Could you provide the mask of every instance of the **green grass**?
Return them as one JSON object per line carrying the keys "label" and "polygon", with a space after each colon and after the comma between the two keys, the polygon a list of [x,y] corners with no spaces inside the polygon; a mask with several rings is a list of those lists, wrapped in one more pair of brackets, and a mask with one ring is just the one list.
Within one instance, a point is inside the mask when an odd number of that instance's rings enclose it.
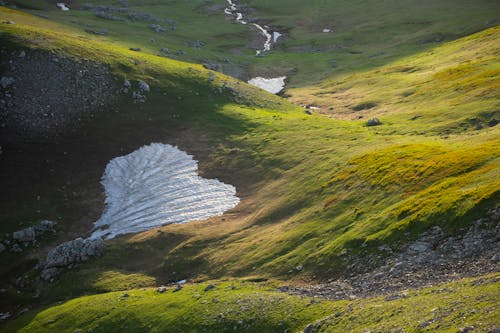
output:
{"label": "green grass", "polygon": [[500,311],[498,303],[499,276],[496,274],[473,279],[466,279],[417,290],[410,290],[396,294],[391,298],[381,297],[357,299],[352,301],[329,301],[289,295],[275,291],[277,286],[273,281],[259,284],[239,280],[215,281],[215,289],[204,291],[208,283],[188,285],[178,292],[172,288],[161,295],[154,289],[136,289],[127,291],[127,297],[121,291],[77,298],[66,302],[30,312],[5,327],[4,332],[71,332],[78,330],[85,332],[121,332],[125,330],[136,332],[278,332],[299,332],[309,323],[314,322],[316,332],[357,332],[365,330],[380,332],[403,330],[407,332],[455,332],[461,327],[473,326],[477,332],[486,332],[498,327]]}
{"label": "green grass", "polygon": [[[58,163],[61,172],[53,174],[37,169],[41,200],[36,200],[31,187],[19,194],[11,205],[2,203],[0,214],[1,233],[10,232],[40,219],[40,211],[46,219],[60,219],[62,236],[72,237],[72,230],[99,217],[102,207],[99,179],[108,160],[143,145],[157,141],[174,144],[194,155],[200,162],[201,173],[235,185],[242,200],[239,206],[224,216],[201,222],[170,226],[109,241],[104,257],[65,273],[52,285],[35,282],[36,271],[25,277],[42,291],[43,301],[32,301],[39,305],[88,294],[142,287],[186,278],[199,280],[250,275],[291,279],[305,276],[326,277],[343,272],[347,265],[338,254],[345,252],[359,253],[363,243],[368,244],[360,255],[372,254],[380,243],[398,244],[412,240],[429,227],[439,224],[452,234],[499,203],[499,130],[487,123],[498,116],[498,44],[500,28],[492,28],[430,48],[419,44],[407,52],[389,49],[399,56],[368,64],[366,58],[349,53],[361,66],[331,75],[319,85],[301,87],[291,92],[295,101],[312,101],[322,107],[332,105],[350,119],[352,113],[366,117],[358,120],[341,120],[319,115],[307,115],[298,107],[285,100],[218,73],[213,83],[209,81],[209,71],[200,66],[128,50],[132,37],[144,42],[145,36],[127,35],[135,26],[123,27],[124,36],[97,37],[86,34],[79,28],[1,8],[0,20],[12,20],[17,24],[0,26],[2,44],[14,49],[53,51],[61,56],[107,64],[115,76],[132,80],[145,79],[153,87],[147,103],[138,107],[125,97],[115,112],[104,112],[81,128],[82,135],[68,138],[33,155],[34,160],[60,155],[69,148],[77,153]],[[104,312],[107,297],[112,297],[112,304],[126,302],[142,307],[146,301],[167,301],[174,311],[170,322],[157,320],[154,313],[143,321],[118,307],[102,320],[102,330],[111,329],[118,319],[143,330],[152,323],[196,327],[216,330],[221,328],[211,317],[195,317],[191,323],[182,305],[185,294],[156,296],[150,291],[132,291],[130,299],[120,300],[120,294],[109,294],[74,300],[62,306],[82,311],[77,323],[84,326],[98,311],[88,317],[80,303],[95,299]],[[54,239],[45,239],[42,250],[29,248],[21,254],[1,253],[0,258],[0,278],[10,282],[27,269],[34,259],[42,259],[46,249],[56,243]],[[317,307],[318,313],[301,310],[307,300],[288,298],[288,303],[257,323],[254,330],[274,330],[279,323],[277,314],[288,307],[305,313],[303,317],[290,316],[284,324],[295,330],[306,323],[323,317],[323,305]],[[0,305],[26,302],[35,290],[26,290],[19,296],[11,289]],[[365,127],[366,118],[377,115],[384,124],[376,127]],[[476,24],[485,17],[486,6],[471,12]],[[258,61],[272,67],[279,52]],[[66,320],[58,320],[45,328],[70,327]],[[42,325],[52,319],[42,314],[32,325]],[[370,102],[371,108],[354,112],[351,107]],[[253,300],[253,286],[240,292]],[[86,23],[86,13],[69,12]],[[233,302],[239,295],[228,291],[227,302]],[[13,158],[16,166],[25,164],[22,156]],[[292,53],[282,56],[309,59],[316,59]],[[379,315],[375,306],[373,317],[359,317],[374,321]],[[263,11],[266,3],[250,2]],[[198,286],[186,288],[186,292],[199,292]],[[221,305],[210,304],[216,316]],[[279,296],[259,290],[273,300]],[[240,25],[229,25],[236,30],[245,33]],[[367,23],[360,33],[374,28]],[[193,298],[187,304],[201,306]],[[305,267],[301,272],[294,269],[298,264]],[[66,13],[50,12],[57,18]],[[69,180],[72,185],[60,190]]]}

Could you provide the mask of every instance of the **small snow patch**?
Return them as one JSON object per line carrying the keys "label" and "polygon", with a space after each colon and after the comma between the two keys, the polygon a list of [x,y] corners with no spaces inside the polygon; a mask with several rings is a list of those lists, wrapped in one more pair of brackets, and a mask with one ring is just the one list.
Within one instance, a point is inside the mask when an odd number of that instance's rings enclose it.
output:
{"label": "small snow patch", "polygon": [[67,7],[65,3],[57,3],[57,7],[61,9],[63,11],[69,11],[70,9],[71,8]]}
{"label": "small snow patch", "polygon": [[286,75],[282,77],[273,78],[269,78],[257,77],[249,80],[248,83],[255,86],[274,94],[276,94],[282,91],[285,86]]}

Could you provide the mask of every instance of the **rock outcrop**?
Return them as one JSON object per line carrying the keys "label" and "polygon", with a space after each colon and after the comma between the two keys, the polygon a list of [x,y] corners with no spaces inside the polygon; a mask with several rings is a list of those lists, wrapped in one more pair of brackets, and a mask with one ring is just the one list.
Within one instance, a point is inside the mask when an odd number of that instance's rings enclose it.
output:
{"label": "rock outcrop", "polygon": [[38,225],[30,227],[17,231],[13,232],[12,236],[13,240],[24,243],[31,242],[35,241],[37,237],[38,237],[48,232],[55,232],[54,228],[57,223],[52,221],[44,220],[39,223]]}
{"label": "rock outcrop", "polygon": [[102,255],[104,248],[104,242],[101,238],[93,239],[89,239],[77,238],[77,239],[63,243],[53,249],[49,252],[45,261],[41,275],[42,279],[49,280],[56,276],[61,269],[73,266],[75,264],[85,262],[94,257]]}

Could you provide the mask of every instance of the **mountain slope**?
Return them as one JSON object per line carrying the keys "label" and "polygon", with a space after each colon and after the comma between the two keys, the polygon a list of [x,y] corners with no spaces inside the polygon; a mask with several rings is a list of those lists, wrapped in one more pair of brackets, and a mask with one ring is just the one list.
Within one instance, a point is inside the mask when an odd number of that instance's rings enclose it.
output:
{"label": "mountain slope", "polygon": [[[421,237],[422,233],[438,226],[449,236],[462,236],[473,222],[498,206],[500,185],[498,175],[499,166],[498,97],[496,90],[499,64],[496,55],[500,30],[493,28],[444,44],[427,53],[417,53],[373,70],[326,81],[323,86],[308,88],[318,95],[318,104],[328,101],[350,107],[373,101],[376,106],[351,112],[364,116],[356,120],[335,119],[326,115],[311,114],[285,100],[203,67],[138,52],[85,35],[81,30],[16,11],[0,8],[2,22],[2,43],[6,49],[7,61],[24,50],[28,58],[35,54],[75,61],[82,59],[107,66],[119,85],[125,78],[136,83],[140,78],[152,85],[145,104],[134,104],[130,96],[121,94],[115,106],[85,121],[70,132],[34,148],[34,143],[21,140],[2,144],[1,184],[6,184],[0,208],[3,242],[8,233],[47,218],[60,221],[59,235],[42,240],[41,248],[28,247],[21,253],[0,253],[0,278],[8,293],[0,305],[5,309],[15,304],[45,304],[85,294],[124,290],[171,282],[186,278],[194,281],[239,276],[273,277],[289,280],[343,278],[364,268],[364,261],[388,256],[379,248],[388,246],[395,252]],[[242,204],[223,216],[200,222],[168,226],[138,234],[121,237],[108,242],[104,256],[67,272],[51,284],[39,281],[35,263],[43,259],[48,249],[65,240],[87,234],[103,210],[102,191],[99,181],[107,161],[151,142],[172,143],[192,154],[200,161],[201,173],[236,186]],[[308,322],[325,317],[316,314],[297,320],[292,317],[288,327],[295,330]],[[367,126],[367,117],[380,116],[381,126]],[[294,298],[289,301],[302,311],[304,302]],[[346,100],[336,97],[343,93],[361,96]],[[458,63],[454,56],[468,58],[468,63]],[[405,97],[408,87],[414,85],[415,91]],[[40,168],[39,161],[47,161],[48,166]],[[42,301],[31,298],[37,294],[42,294]],[[277,323],[273,317],[267,329]],[[451,297],[459,297],[458,287]],[[118,294],[105,294],[101,300]],[[125,312],[112,314],[123,318]]]}

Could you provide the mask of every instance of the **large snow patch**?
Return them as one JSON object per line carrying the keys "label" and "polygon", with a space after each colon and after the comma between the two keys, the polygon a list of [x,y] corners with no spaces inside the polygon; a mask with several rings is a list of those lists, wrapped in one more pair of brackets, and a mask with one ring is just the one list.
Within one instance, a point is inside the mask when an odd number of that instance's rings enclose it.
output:
{"label": "large snow patch", "polygon": [[197,174],[198,165],[192,156],[170,145],[155,143],[143,147],[127,155],[115,158],[108,163],[102,181],[106,195],[106,211],[96,223],[91,238],[102,237],[106,239],[111,239],[118,235],[144,231],[167,224],[182,223],[217,216],[234,207],[239,203],[235,187],[221,182],[215,179],[204,179]]}

